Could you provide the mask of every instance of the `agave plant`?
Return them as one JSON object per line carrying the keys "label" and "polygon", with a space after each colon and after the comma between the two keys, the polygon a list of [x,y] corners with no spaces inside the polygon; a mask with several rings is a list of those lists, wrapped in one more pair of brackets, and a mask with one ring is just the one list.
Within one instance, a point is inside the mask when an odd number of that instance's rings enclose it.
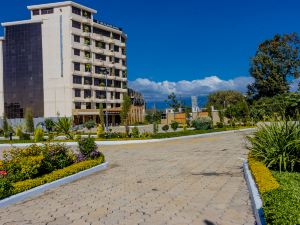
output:
{"label": "agave plant", "polygon": [[65,134],[69,139],[73,139],[73,136],[71,132],[72,128],[72,125],[73,123],[71,118],[63,117],[61,118],[59,118],[55,125],[57,131]]}
{"label": "agave plant", "polygon": [[261,161],[268,167],[275,170],[284,171],[300,171],[300,126],[299,122],[287,121],[281,122],[274,122],[270,124],[264,124],[260,126],[256,132],[252,135],[247,137],[251,145],[248,147],[251,151],[252,156]]}

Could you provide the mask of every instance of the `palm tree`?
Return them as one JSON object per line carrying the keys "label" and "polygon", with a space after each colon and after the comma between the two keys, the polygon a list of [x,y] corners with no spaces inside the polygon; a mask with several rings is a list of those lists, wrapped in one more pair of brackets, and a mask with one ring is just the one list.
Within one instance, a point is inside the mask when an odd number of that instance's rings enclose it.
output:
{"label": "palm tree", "polygon": [[71,118],[63,117],[61,118],[59,118],[57,122],[56,121],[55,126],[57,131],[62,133],[66,135],[69,139],[72,139],[73,137],[71,131],[72,127],[72,123],[73,123]]}

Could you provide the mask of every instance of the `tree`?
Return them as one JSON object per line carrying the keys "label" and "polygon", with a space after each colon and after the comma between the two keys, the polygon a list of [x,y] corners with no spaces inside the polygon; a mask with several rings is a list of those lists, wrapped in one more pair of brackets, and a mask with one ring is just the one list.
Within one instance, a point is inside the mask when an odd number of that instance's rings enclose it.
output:
{"label": "tree", "polygon": [[237,104],[237,103],[245,101],[245,97],[240,92],[232,90],[227,90],[225,91],[217,91],[212,93],[208,95],[208,101],[206,107],[209,109],[207,110],[211,110],[211,106],[215,106],[213,107],[218,110],[224,109],[229,106]]}
{"label": "tree", "polygon": [[299,52],[300,43],[298,35],[295,33],[288,34],[280,35],[276,34],[271,40],[267,40],[260,44],[256,53],[251,62],[250,75],[254,78],[254,82],[248,86],[248,94],[250,99],[258,99],[262,97],[272,97],[279,94],[287,93],[290,90],[288,78],[299,78],[299,67],[300,63]]}
{"label": "tree", "polygon": [[243,102],[238,102],[238,103],[234,105],[230,105],[230,106],[226,108],[225,112],[225,116],[233,120],[237,119],[237,120],[245,122],[249,121],[250,118],[250,114],[248,106],[246,101],[241,101]]}
{"label": "tree", "polygon": [[176,131],[178,129],[179,125],[179,123],[175,121],[172,121],[171,125],[171,129],[172,127],[173,131]]}
{"label": "tree", "polygon": [[176,96],[175,93],[170,93],[172,94],[168,95],[168,100],[167,98],[166,102],[169,107],[174,109],[174,112],[178,112],[180,107],[181,107],[181,105],[180,101],[178,101]]}
{"label": "tree", "polygon": [[99,116],[100,124],[104,129],[105,123],[104,114],[103,107],[103,103],[100,103],[99,112]]}
{"label": "tree", "polygon": [[26,131],[30,133],[33,133],[34,131],[34,124],[33,113],[31,108],[26,108],[25,115],[25,123]]}
{"label": "tree", "polygon": [[90,120],[86,122],[85,121],[84,127],[87,128],[90,132],[90,129],[94,128],[96,125],[95,121],[91,120]]}
{"label": "tree", "polygon": [[3,131],[4,137],[8,137],[9,135],[9,126],[6,115],[4,115],[3,118]]}
{"label": "tree", "polygon": [[45,119],[44,124],[45,122],[45,126],[48,132],[52,132],[55,126],[55,122],[50,118],[46,118],[48,119]]}
{"label": "tree", "polygon": [[120,114],[121,120],[121,122],[125,127],[127,137],[129,134],[129,116],[131,105],[132,104],[131,99],[128,95],[129,94],[125,94],[123,98],[123,102]]}

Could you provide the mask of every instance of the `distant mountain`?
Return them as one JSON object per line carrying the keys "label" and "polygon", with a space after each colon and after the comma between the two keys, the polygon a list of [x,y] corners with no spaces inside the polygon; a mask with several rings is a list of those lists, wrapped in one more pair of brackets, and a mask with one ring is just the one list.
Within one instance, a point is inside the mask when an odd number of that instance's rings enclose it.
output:
{"label": "distant mountain", "polygon": [[[156,109],[163,110],[167,108],[168,108],[168,106],[165,101],[153,101],[149,100],[151,101],[146,101],[146,109],[153,109],[155,107]],[[200,107],[204,107],[206,105],[207,101],[207,96],[198,96],[198,106]],[[191,100],[191,98],[182,98],[181,101],[184,104],[182,105],[186,105],[191,106],[192,105]]]}

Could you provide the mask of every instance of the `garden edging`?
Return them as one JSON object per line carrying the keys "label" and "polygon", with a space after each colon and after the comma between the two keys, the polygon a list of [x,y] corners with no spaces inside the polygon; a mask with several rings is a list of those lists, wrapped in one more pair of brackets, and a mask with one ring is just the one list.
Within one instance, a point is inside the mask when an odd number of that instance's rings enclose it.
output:
{"label": "garden edging", "polygon": [[[160,142],[172,140],[185,139],[200,137],[212,136],[218,134],[222,134],[233,133],[243,131],[253,131],[257,128],[247,128],[245,129],[234,130],[215,132],[207,133],[183,136],[168,138],[155,139],[135,140],[114,141],[95,141],[96,144],[100,146],[119,145],[132,144],[151,143],[156,142]],[[13,147],[27,147],[33,144],[42,145],[45,143],[17,143],[15,144],[0,144],[0,147],[6,148]],[[64,144],[71,147],[73,146],[77,146],[77,142],[61,142]],[[57,142],[52,142],[55,143]]]}
{"label": "garden edging", "polygon": [[264,217],[262,200],[260,195],[256,184],[251,173],[247,160],[243,159],[243,167],[245,179],[247,184],[250,195],[251,202],[257,225],[266,225],[266,222]]}
{"label": "garden edging", "polygon": [[57,180],[40,186],[34,188],[17,194],[9,197],[2,200],[0,200],[0,208],[3,207],[16,203],[23,200],[41,193],[51,188],[54,188],[64,184],[66,184],[79,179],[80,178],[87,176],[93,173],[101,171],[107,169],[109,163],[107,162],[101,164],[86,170],[77,173]]}

